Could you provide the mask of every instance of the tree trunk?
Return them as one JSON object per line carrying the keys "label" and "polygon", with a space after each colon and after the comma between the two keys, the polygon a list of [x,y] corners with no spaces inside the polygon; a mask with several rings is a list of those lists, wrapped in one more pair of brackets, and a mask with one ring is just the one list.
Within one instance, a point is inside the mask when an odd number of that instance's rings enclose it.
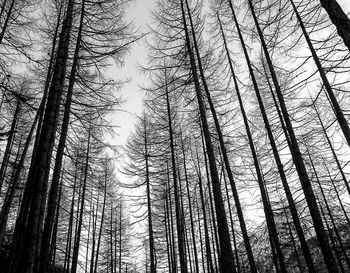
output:
{"label": "tree trunk", "polygon": [[18,123],[18,118],[21,108],[21,100],[19,96],[17,99],[16,107],[12,121],[10,131],[7,140],[7,142],[2,161],[0,171],[0,195],[5,176],[8,163],[11,155],[11,151],[13,146],[13,143],[17,125]]}
{"label": "tree trunk", "polygon": [[205,242],[207,263],[207,267],[209,272],[214,272],[211,250],[211,244],[209,236],[208,225],[208,223],[206,213],[205,202],[204,197],[203,184],[201,175],[201,171],[198,153],[197,151],[197,166],[196,170],[198,178],[198,182],[199,186],[201,206],[203,216],[203,220],[205,237]]}
{"label": "tree trunk", "polygon": [[74,250],[73,248],[72,266],[71,273],[76,273],[77,271],[78,258],[80,242],[82,224],[83,220],[84,208],[85,200],[86,188],[88,173],[89,166],[90,148],[91,142],[90,144],[91,134],[91,123],[90,126],[88,130],[88,134],[87,145],[86,156],[84,170],[84,176],[83,180],[81,200],[79,216],[78,223],[78,225],[76,233],[77,237],[75,241]]}
{"label": "tree trunk", "polygon": [[18,148],[16,157],[12,171],[12,176],[11,174],[9,185],[6,194],[5,199],[4,197],[3,202],[0,214],[0,245],[3,245],[3,241],[6,234],[6,229],[7,225],[8,217],[12,203],[17,187],[17,186],[14,182],[14,177],[16,172],[19,167],[18,160],[20,158],[21,152],[21,148],[22,136],[18,145]]}
{"label": "tree trunk", "polygon": [[[51,85],[49,90],[45,113],[37,151],[34,156],[35,160],[30,172],[33,175],[28,178],[27,186],[31,187],[29,196],[30,204],[30,209],[28,214],[24,216],[21,222],[16,223],[15,235],[13,244],[14,248],[9,273],[32,273],[34,269],[34,260],[40,247],[42,221],[44,212],[43,210],[46,202],[46,195],[47,183],[49,175],[51,158],[54,144],[58,120],[58,117],[65,77],[67,58],[68,60],[69,39],[72,26],[74,1],[70,0],[67,5],[67,11],[60,37],[57,54]],[[22,232],[22,236],[17,235]],[[27,221],[23,220],[28,217]]]}
{"label": "tree trunk", "polygon": [[[248,120],[235,76],[233,74],[235,85],[236,92],[244,122],[249,143],[250,149],[252,154],[260,191],[267,225],[271,239],[271,250],[276,249],[276,253],[281,271],[282,272],[286,272],[286,269],[283,252],[282,252],[279,240],[278,235],[276,224],[274,218],[273,212],[268,200],[267,192],[264,185],[264,181],[258,158],[253,140]],[[253,70],[246,47],[240,28],[239,24],[234,11],[231,1],[229,1],[231,10],[242,47],[250,74],[253,84],[255,92],[259,105],[264,120],[265,128],[267,129],[270,142],[270,144],[274,144],[273,136],[271,131],[269,125],[265,110],[255,78]]]}
{"label": "tree trunk", "polygon": [[62,125],[60,138],[59,143],[57,148],[55,164],[52,179],[51,186],[49,194],[47,207],[47,212],[43,231],[40,255],[40,268],[39,272],[46,272],[47,268],[49,248],[50,248],[50,239],[52,235],[53,223],[54,216],[57,205],[58,189],[59,182],[60,178],[65,146],[69,123],[71,105],[76,73],[78,65],[79,55],[81,40],[83,24],[83,20],[85,11],[85,0],[82,1],[81,13],[76,45],[73,60],[71,71],[69,78],[69,83],[67,91],[67,95],[65,105],[64,115]]}
{"label": "tree trunk", "polygon": [[188,273],[187,264],[186,254],[185,241],[185,232],[183,215],[181,209],[180,199],[179,194],[178,180],[177,173],[177,168],[175,160],[175,149],[172,123],[170,105],[169,96],[169,92],[167,82],[167,76],[165,73],[165,79],[166,83],[165,84],[166,100],[167,108],[168,122],[168,126],[170,141],[171,156],[172,168],[173,179],[174,191],[175,206],[176,220],[177,233],[178,239],[178,244],[180,263],[180,267],[181,273]]}
{"label": "tree trunk", "polygon": [[193,213],[191,199],[189,187],[189,181],[187,173],[185,149],[182,137],[181,139],[183,160],[185,180],[186,184],[186,188],[188,203],[190,216],[191,232],[192,238],[193,248],[195,263],[195,272],[198,273],[199,273],[199,266],[197,254],[197,250],[195,233]]}
{"label": "tree trunk", "polygon": [[[325,258],[329,271],[336,273],[337,271],[332,253],[331,253],[328,241],[325,232],[318,208],[316,200],[306,169],[292,125],[280,86],[268,50],[262,31],[260,29],[259,24],[256,25],[265,56],[273,81],[277,95],[280,104],[281,110],[288,133],[288,136],[286,133],[286,139],[290,139],[290,148],[292,156],[304,193],[313,221],[318,240],[319,240],[322,252]],[[232,11],[234,14],[232,3],[230,0],[229,3]]]}
{"label": "tree trunk", "polygon": [[[9,9],[6,14],[6,17],[3,26],[1,27],[0,38],[0,45],[2,44],[5,33],[9,24],[9,21],[12,15],[12,13],[14,6],[16,0],[12,0],[10,4]],[[6,4],[5,2],[7,1],[4,1],[3,7],[4,9]]]}
{"label": "tree trunk", "polygon": [[[322,80],[324,87],[326,90],[332,105],[335,114],[338,122],[341,128],[347,142],[350,147],[350,129],[347,121],[339,104],[331,86],[329,82],[323,67],[319,59],[315,49],[309,36],[306,30],[305,26],[299,13],[295,5],[293,0],[290,0],[292,6],[297,18],[305,39],[311,52],[314,61]],[[350,30],[348,28],[348,34]],[[327,0],[323,2],[328,2]]]}
{"label": "tree trunk", "polygon": [[153,226],[152,217],[151,196],[150,184],[149,173],[149,164],[148,159],[150,155],[148,153],[147,129],[146,118],[144,120],[144,144],[145,154],[146,174],[147,199],[148,217],[148,226],[149,240],[150,268],[150,273],[156,273],[156,268],[154,258],[154,247]]}
{"label": "tree trunk", "polygon": [[327,12],[330,19],[337,29],[339,36],[343,39],[344,43],[348,48],[350,51],[350,20],[336,0],[320,0],[320,2],[322,6],[326,11]]}
{"label": "tree trunk", "polygon": [[[107,181],[108,169],[105,170],[104,189],[104,193],[102,209],[101,219],[99,231],[98,240],[97,245],[95,262],[94,267],[94,271],[92,272],[96,273],[98,272],[97,269],[98,264],[100,247],[101,243],[101,239],[103,230],[104,220],[105,215],[105,211],[107,196]],[[107,169],[107,166],[106,167]]]}
{"label": "tree trunk", "polygon": [[202,123],[203,130],[209,162],[214,199],[215,207],[217,218],[217,222],[220,244],[220,252],[222,253],[220,263],[222,273],[232,273],[235,269],[233,261],[234,261],[234,257],[231,245],[229,232],[226,214],[223,201],[221,189],[216,162],[214,150],[210,134],[204,103],[199,80],[197,73],[197,67],[194,54],[192,50],[191,41],[187,25],[187,20],[185,14],[184,0],[181,0],[182,17],[185,34],[185,39],[188,56],[190,60],[191,71],[195,85],[196,96],[200,113],[200,119]]}

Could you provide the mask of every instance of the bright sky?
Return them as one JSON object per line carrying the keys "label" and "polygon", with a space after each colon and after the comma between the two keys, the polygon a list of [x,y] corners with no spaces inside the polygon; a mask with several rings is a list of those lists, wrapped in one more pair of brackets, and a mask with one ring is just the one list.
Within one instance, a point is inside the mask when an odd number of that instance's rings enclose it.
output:
{"label": "bright sky", "polygon": [[[114,117],[115,124],[120,127],[116,129],[117,134],[114,138],[113,143],[120,145],[124,145],[130,132],[134,127],[134,123],[136,120],[136,115],[140,114],[142,110],[142,93],[139,86],[145,82],[145,79],[140,76],[138,65],[141,64],[145,64],[147,56],[147,52],[145,46],[145,40],[143,39],[132,46],[130,53],[126,57],[125,66],[121,68],[117,68],[115,72],[113,73],[116,78],[123,80],[127,78],[130,80],[121,90],[121,94],[125,102],[121,108],[122,112],[117,112]],[[140,34],[147,31],[147,26],[151,21],[151,13],[154,7],[155,0],[136,0],[130,7],[128,15],[130,19],[134,21],[135,28],[139,30]]]}

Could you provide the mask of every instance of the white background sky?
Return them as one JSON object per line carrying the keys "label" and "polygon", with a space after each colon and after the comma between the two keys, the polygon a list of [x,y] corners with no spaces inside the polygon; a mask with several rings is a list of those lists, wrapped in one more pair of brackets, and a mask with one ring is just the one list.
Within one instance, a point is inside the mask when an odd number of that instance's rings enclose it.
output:
{"label": "white background sky", "polygon": [[[121,68],[117,68],[113,75],[118,79],[122,80],[129,79],[130,81],[122,87],[121,94],[123,99],[126,100],[121,107],[122,112],[117,112],[114,117],[114,122],[117,126],[121,126],[116,130],[117,135],[114,138],[113,143],[119,145],[125,144],[128,136],[134,127],[134,123],[136,120],[136,115],[140,114],[142,110],[142,98],[143,94],[139,86],[144,84],[146,80],[142,77],[141,77],[138,66],[140,64],[145,64],[147,60],[147,52],[144,38],[132,46],[130,53],[125,57],[125,66]],[[128,13],[129,19],[134,21],[135,28],[139,30],[139,33],[143,33],[147,31],[147,25],[151,23],[151,13],[155,6],[155,0],[136,0],[130,7]]]}

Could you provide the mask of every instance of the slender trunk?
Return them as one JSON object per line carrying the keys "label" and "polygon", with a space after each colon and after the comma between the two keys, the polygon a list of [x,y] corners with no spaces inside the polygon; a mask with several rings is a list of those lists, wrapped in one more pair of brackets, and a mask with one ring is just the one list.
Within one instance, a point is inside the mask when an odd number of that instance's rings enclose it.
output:
{"label": "slender trunk", "polygon": [[[15,185],[19,183],[20,176],[23,169],[26,156],[30,143],[36,127],[36,134],[32,154],[30,168],[28,176],[27,181],[34,183],[30,178],[33,173],[33,167],[35,163],[35,154],[37,153],[44,112],[51,81],[55,59],[56,46],[58,33],[61,20],[62,10],[63,5],[61,3],[57,19],[55,30],[53,34],[52,44],[50,58],[45,81],[43,96],[37,111],[30,131],[28,135],[26,144],[22,154],[22,157],[14,181]],[[31,197],[31,193],[33,185],[27,183],[24,191],[18,216],[16,221],[16,225],[14,235],[13,242],[19,242],[23,236],[23,232],[19,229],[25,224],[30,207]],[[16,248],[15,243],[13,248]]]}
{"label": "slender trunk", "polygon": [[341,273],[346,273],[346,272],[342,263],[341,258],[338,251],[338,247],[337,246],[331,230],[327,220],[323,209],[321,205],[320,204],[320,208],[321,214],[326,225],[326,227],[328,231],[328,235],[330,239],[331,243],[332,246],[335,251],[335,255],[337,260],[338,260],[338,264],[340,268]]}
{"label": "slender trunk", "polygon": [[[171,259],[172,255],[171,250],[171,244],[169,236],[168,227],[168,219],[167,215],[168,215],[167,205],[167,201],[165,202],[164,211],[164,221],[165,227],[166,245],[167,251],[168,267],[168,271],[171,272],[172,272],[172,263]],[[166,192],[165,191],[164,195],[165,193],[165,197],[166,196]]]}
{"label": "slender trunk", "polygon": [[15,184],[14,183],[14,179],[13,179],[18,168],[18,163],[17,163],[21,154],[21,150],[22,136],[19,142],[17,153],[13,168],[12,170],[12,174],[10,179],[9,186],[7,190],[5,198],[4,198],[0,214],[0,245],[2,245],[6,232],[6,230],[8,218],[9,213],[15,193],[17,189],[17,185]]}
{"label": "slender trunk", "polygon": [[[96,233],[98,218],[99,198],[99,194],[98,197],[96,209],[96,213],[93,205],[93,211],[92,209],[93,217],[92,215],[93,221],[93,228],[91,237],[92,237],[91,255],[90,260],[90,273],[93,273],[94,271],[95,252],[96,238]],[[87,266],[86,268],[86,272],[88,272],[87,270]],[[89,232],[90,234],[90,230],[89,228]],[[88,256],[87,253],[86,255]]]}
{"label": "slender trunk", "polygon": [[340,197],[339,193],[332,177],[329,169],[326,163],[327,162],[324,162],[324,166],[327,171],[330,182],[331,181],[333,189],[334,189],[335,193],[336,193],[337,199],[341,207],[342,211],[344,215],[348,225],[350,226],[350,220],[345,209],[343,202]]}
{"label": "slender trunk", "polygon": [[294,252],[297,260],[298,266],[300,272],[303,272],[303,265],[302,267],[301,262],[299,256],[299,252],[297,246],[292,229],[291,222],[290,224],[289,219],[285,208],[283,206],[283,211],[285,216],[288,229],[289,234],[292,241],[293,247]]}
{"label": "slender trunk", "polygon": [[227,180],[225,175],[223,172],[223,176],[225,187],[226,196],[230,219],[231,231],[233,240],[234,248],[235,260],[236,258],[237,273],[239,273],[241,272],[240,268],[240,264],[239,260],[237,243],[236,240],[236,236],[234,227],[234,223],[232,214],[232,210],[231,206],[229,193],[227,184]]}
{"label": "slender trunk", "polygon": [[315,104],[313,105],[319,121],[322,128],[323,133],[326,138],[328,144],[332,152],[332,154],[339,170],[341,174],[343,180],[348,193],[350,196],[350,189],[349,184],[346,177],[342,167],[336,154],[332,144],[329,138],[325,127],[322,121],[316,106]]}
{"label": "slender trunk", "polygon": [[198,199],[197,194],[195,199],[196,203],[197,213],[199,232],[199,238],[201,250],[201,259],[202,269],[203,273],[205,273],[206,272],[205,267],[205,262],[204,254],[202,236],[200,214],[200,208],[198,203]]}
{"label": "slender trunk", "polygon": [[173,132],[173,128],[171,116],[170,102],[169,97],[169,93],[167,81],[167,75],[165,75],[165,82],[166,80],[165,86],[168,121],[168,126],[170,142],[172,169],[173,178],[174,192],[175,205],[176,221],[178,244],[180,263],[180,267],[181,273],[188,273],[187,264],[185,243],[185,232],[183,215],[181,210],[181,206],[180,202],[178,181],[177,172],[177,168],[175,160],[175,149]]}
{"label": "slender trunk", "polygon": [[119,215],[119,273],[121,273],[122,267],[122,201],[120,201],[120,206],[119,210],[120,208]]}
{"label": "slender trunk", "polygon": [[[215,223],[215,214],[213,204],[213,199],[211,193],[210,180],[208,166],[208,161],[207,159],[205,145],[203,137],[203,133],[201,130],[201,137],[203,153],[205,170],[207,184],[209,201],[209,208],[208,210],[210,214],[209,219],[211,235],[212,239],[212,240],[216,243],[212,245],[216,247],[213,247],[213,259],[215,267],[215,272],[217,272],[221,271],[220,267],[218,265],[218,261],[220,262],[220,249],[218,237],[217,233],[217,229]],[[216,254],[216,252],[219,258],[219,259],[217,259]],[[221,182],[220,178],[219,181]]]}
{"label": "slender trunk", "polygon": [[18,123],[18,118],[21,108],[21,100],[19,96],[17,99],[16,107],[12,121],[10,131],[8,137],[7,142],[2,161],[0,171],[0,193],[1,195],[1,191],[4,180],[5,179],[6,171],[9,161],[13,145],[14,137],[16,132],[16,128]]}
{"label": "slender trunk", "polygon": [[[338,122],[342,130],[346,140],[350,147],[350,129],[347,121],[339,104],[327,77],[323,67],[320,61],[307,31],[300,15],[295,5],[293,0],[290,0],[291,3],[303,33],[305,39],[311,52],[314,61],[322,80],[324,87],[326,90],[332,105],[335,114]],[[327,0],[322,2],[328,2]],[[347,31],[349,34],[349,29]],[[348,18],[348,22],[350,22],[349,20]]]}
{"label": "slender trunk", "polygon": [[76,238],[73,252],[71,273],[76,273],[77,271],[78,258],[80,242],[81,233],[83,218],[84,210],[85,198],[87,183],[89,164],[90,152],[90,148],[91,142],[90,144],[91,134],[91,124],[89,130],[88,128],[88,133],[87,146],[85,162],[84,171],[84,176],[83,180],[81,202],[79,215],[77,233],[76,231],[77,238]]}
{"label": "slender trunk", "polygon": [[79,155],[77,155],[75,165],[74,177],[73,186],[73,191],[69,216],[68,228],[66,246],[65,256],[64,265],[64,273],[69,273],[70,263],[71,248],[73,231],[73,224],[75,200],[76,185],[78,174],[78,161]]}
{"label": "slender trunk", "polygon": [[[12,13],[14,6],[16,0],[12,0],[9,7],[8,11],[7,11],[5,20],[3,26],[1,27],[0,36],[0,45],[2,44],[5,33],[10,23],[10,18],[12,17]],[[6,4],[4,3],[3,7],[5,7]]]}
{"label": "slender trunk", "polygon": [[202,123],[203,130],[209,162],[214,199],[217,218],[217,224],[219,236],[221,257],[220,261],[220,265],[222,273],[232,273],[235,269],[233,261],[234,261],[234,257],[231,245],[229,232],[226,214],[223,201],[221,189],[216,162],[215,154],[210,134],[205,106],[199,80],[197,73],[197,66],[194,53],[193,52],[186,19],[184,1],[181,0],[182,17],[185,34],[185,39],[188,56],[190,60],[191,71],[195,85],[196,96],[200,114],[200,119]]}
{"label": "slender trunk", "polygon": [[114,260],[113,249],[113,206],[111,203],[110,212],[110,216],[111,214],[110,221],[110,259],[111,273],[115,273],[114,269],[114,265],[113,260]]}
{"label": "slender trunk", "polygon": [[[35,159],[30,171],[33,175],[28,178],[27,186],[31,186],[29,197],[30,203],[30,207],[27,221],[16,223],[15,239],[13,243],[14,249],[9,272],[14,273],[26,272],[31,273],[34,271],[34,261],[37,256],[37,251],[40,250],[41,229],[46,199],[46,192],[50,168],[50,164],[55,140],[59,112],[64,83],[68,54],[70,33],[72,27],[74,0],[70,0],[67,5],[67,11],[59,41],[56,60],[51,85],[49,90],[45,113],[37,151],[34,157]],[[23,232],[23,236],[17,236],[17,232]]]}
{"label": "slender trunk", "polygon": [[209,272],[214,272],[211,250],[211,244],[209,236],[208,227],[208,223],[206,213],[205,202],[204,197],[203,184],[201,175],[201,171],[198,153],[197,151],[197,165],[198,163],[196,170],[198,178],[199,189],[200,193],[201,205],[202,210],[204,227],[205,237],[205,242],[207,261],[207,267]]}
{"label": "slender trunk", "polygon": [[146,182],[147,198],[148,218],[148,226],[149,240],[150,268],[150,272],[152,273],[156,273],[156,268],[154,258],[154,247],[153,226],[152,217],[151,196],[150,182],[149,175],[149,164],[148,157],[149,159],[148,149],[147,130],[146,123],[146,119],[145,117],[144,132],[144,144],[145,154],[146,174]]}
{"label": "slender trunk", "polygon": [[3,15],[5,11],[7,5],[7,1],[9,0],[3,0],[0,12],[0,20],[2,20]]}
{"label": "slender trunk", "polygon": [[[326,207],[327,212],[332,224],[335,235],[337,239],[339,246],[335,247],[335,252],[337,252],[339,248],[342,253],[343,254],[348,267],[350,270],[350,262],[347,256],[341,237],[339,233],[333,217],[331,208],[330,208],[327,200],[322,186],[319,178],[317,174],[315,166],[311,157],[309,153],[308,151],[308,153],[310,160],[311,166],[315,174],[315,176],[319,189],[320,189],[323,200]],[[331,235],[332,231],[333,230],[328,228]],[[339,261],[340,265],[342,262],[340,259]]]}
{"label": "slender trunk", "polygon": [[168,197],[169,195],[168,190],[167,188],[165,193],[166,203],[166,216],[167,222],[166,220],[167,225],[167,229],[169,234],[169,245],[170,251],[169,249],[170,254],[169,267],[170,265],[169,272],[175,272],[176,265],[174,265],[174,259],[175,255],[174,253],[173,238],[173,234],[172,223],[170,219],[171,213],[169,206],[169,201]]}
{"label": "slender trunk", "polygon": [[170,224],[169,230],[171,230],[172,252],[173,254],[172,260],[173,270],[174,273],[178,272],[177,271],[177,264],[176,253],[175,238],[174,229],[175,231],[173,220],[173,211],[172,200],[171,195],[172,197],[170,186],[170,174],[168,166],[168,163],[167,165],[167,185],[168,193],[169,207],[170,215],[169,213],[170,220],[169,224]]}
{"label": "slender trunk", "polygon": [[343,39],[344,43],[348,48],[350,51],[350,21],[348,17],[336,0],[320,0],[320,2],[323,7],[326,11],[327,12],[330,19],[337,29],[339,36]]}
{"label": "slender trunk", "polygon": [[73,60],[72,66],[69,78],[69,83],[68,87],[63,120],[62,125],[60,138],[56,154],[56,158],[48,200],[47,209],[47,213],[44,226],[42,238],[40,257],[40,272],[46,272],[47,268],[49,248],[50,248],[50,240],[52,233],[54,216],[57,205],[58,187],[60,178],[66,140],[68,132],[69,121],[71,109],[72,97],[79,57],[79,52],[80,48],[83,24],[83,20],[85,11],[85,0],[83,0],[82,3],[80,21],[77,37],[77,40]]}
{"label": "slender trunk", "polygon": [[[243,39],[243,37],[240,32],[240,30],[238,30],[247,62],[249,68],[255,91],[265,126],[273,153],[274,157],[281,180],[287,199],[289,207],[298,236],[301,243],[302,248],[305,259],[310,273],[316,273],[315,268],[312,259],[310,251],[302,228],[300,222],[298,214],[288,182],[285,173],[284,169],[277,147],[271,128],[261,96],[259,88],[255,78],[254,72],[247,53]],[[251,0],[248,0],[250,9],[254,19],[255,25],[262,40],[264,39],[260,27],[258,20],[256,16],[254,8]],[[234,79],[236,87],[238,87],[234,73],[232,63],[230,66]],[[280,253],[279,246],[275,242],[277,254],[279,257]],[[229,57],[229,52],[225,44],[226,52]],[[239,29],[238,24],[236,29]]]}
{"label": "slender trunk", "polygon": [[[286,138],[290,140],[290,148],[292,156],[302,187],[310,212],[312,218],[319,243],[327,265],[328,270],[333,273],[337,272],[336,264],[332,255],[318,208],[316,200],[306,169],[292,125],[284,99],[270,55],[262,32],[258,24],[256,24],[259,36],[270,72],[280,105],[284,120],[289,135],[286,134]],[[233,2],[229,1],[232,12],[234,14],[232,3]],[[235,15],[235,21],[237,21]]]}
{"label": "slender trunk", "polygon": [[183,163],[186,186],[187,197],[188,201],[190,218],[191,230],[192,239],[194,256],[195,262],[195,272],[198,273],[199,273],[199,266],[197,254],[197,250],[195,232],[195,228],[194,226],[192,206],[190,193],[189,186],[189,181],[187,173],[186,158],[185,149],[182,137],[181,139],[182,148],[183,162]]}
{"label": "slender trunk", "polygon": [[[60,204],[62,196],[63,180],[64,173],[62,172],[60,185],[59,188],[59,194],[57,204],[56,214],[55,217],[53,231],[52,235],[50,251],[49,256],[49,268],[55,268],[55,266],[57,247],[56,242],[57,244],[57,235],[58,227],[60,212]],[[63,166],[63,170],[64,172],[64,168]]]}
{"label": "slender trunk", "polygon": [[[89,272],[88,271],[88,266],[89,254],[90,248],[89,250],[90,242],[90,237],[91,231],[90,233],[91,227],[91,218],[94,218],[92,219],[93,223],[93,228],[94,229],[95,225],[94,216],[94,204],[93,206],[91,201],[90,205],[90,209],[88,225],[87,232],[88,232],[86,245],[85,258],[85,273]],[[93,255],[94,251],[94,246],[91,251],[92,255]],[[95,231],[93,230],[93,234]],[[92,214],[91,212],[92,210]]]}
{"label": "slender trunk", "polygon": [[107,170],[108,172],[107,168],[105,171],[104,188],[104,193],[102,209],[101,220],[99,230],[98,240],[97,245],[95,262],[94,267],[94,273],[97,273],[97,269],[99,257],[99,253],[100,249],[102,235],[104,222],[105,215],[105,211],[107,196]]}
{"label": "slender trunk", "polygon": [[[281,271],[282,272],[286,272],[286,269],[283,252],[282,252],[279,240],[278,235],[276,224],[274,218],[273,212],[268,200],[267,192],[264,185],[263,175],[260,167],[258,158],[249,125],[248,119],[246,114],[241,96],[235,77],[233,73],[234,78],[235,86],[236,91],[248,138],[249,144],[253,159],[257,177],[266,219],[266,222],[271,238],[270,242],[271,246],[271,250],[275,249]],[[231,1],[229,1],[232,13],[243,50],[247,64],[254,87],[255,92],[264,121],[266,130],[267,130],[270,142],[270,144],[274,144],[274,141],[265,110],[255,78],[253,70],[242,34],[240,28],[239,24],[234,11]],[[276,151],[278,156],[277,149]]]}

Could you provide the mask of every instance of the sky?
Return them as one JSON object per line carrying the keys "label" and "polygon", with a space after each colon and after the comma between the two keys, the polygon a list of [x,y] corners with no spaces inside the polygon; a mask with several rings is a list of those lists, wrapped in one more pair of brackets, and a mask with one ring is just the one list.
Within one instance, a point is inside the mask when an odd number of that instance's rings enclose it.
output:
{"label": "sky", "polygon": [[[143,38],[132,46],[130,52],[125,59],[125,65],[121,68],[117,68],[113,73],[116,78],[120,80],[129,79],[129,82],[124,85],[121,90],[121,96],[125,101],[122,105],[119,111],[116,112],[113,117],[114,124],[118,126],[116,130],[117,135],[114,138],[112,142],[117,145],[125,145],[128,136],[134,127],[137,115],[141,114],[143,106],[142,105],[143,95],[140,86],[146,83],[146,79],[140,75],[139,65],[146,64],[147,60],[147,51],[145,45],[145,40]],[[130,7],[128,14],[128,18],[134,22],[135,28],[139,30],[139,33],[143,33],[147,31],[147,25],[151,23],[151,13],[155,5],[155,0],[136,0]]]}

